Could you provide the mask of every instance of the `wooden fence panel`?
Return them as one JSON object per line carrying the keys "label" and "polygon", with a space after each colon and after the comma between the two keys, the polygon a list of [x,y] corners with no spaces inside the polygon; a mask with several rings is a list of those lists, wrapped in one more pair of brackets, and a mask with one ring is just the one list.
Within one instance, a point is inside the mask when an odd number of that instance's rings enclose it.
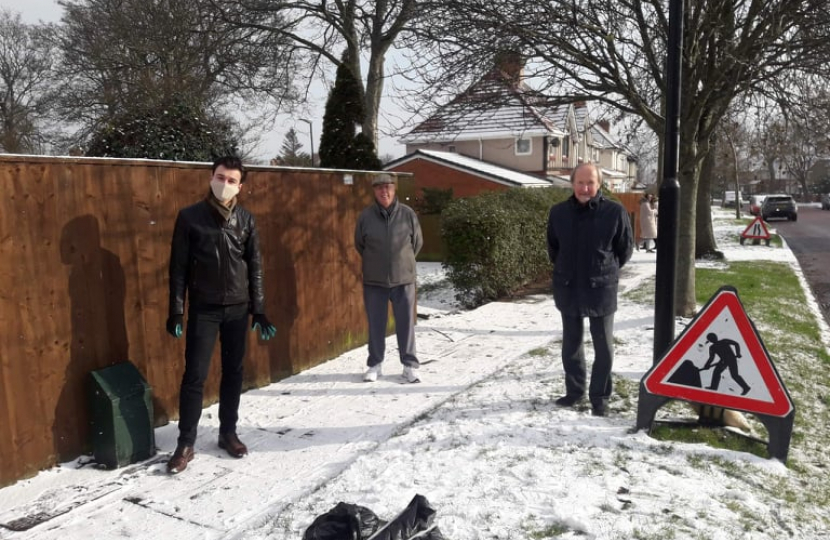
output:
{"label": "wooden fence panel", "polygon": [[632,230],[634,235],[635,243],[640,239],[640,202],[643,197],[643,192],[628,192],[626,193],[617,193],[614,195],[618,198],[625,208],[631,220]]}
{"label": "wooden fence panel", "polygon": [[[0,202],[0,342],[0,487],[89,450],[88,373],[130,359],[153,387],[156,426],[177,417],[179,384],[184,362],[184,339],[175,339],[165,333],[168,302],[168,266],[170,242],[177,211],[203,198],[209,190],[210,164],[149,161],[0,156],[0,186],[7,195]],[[245,388],[264,385],[298,372],[366,342],[359,258],[353,247],[353,230],[359,211],[373,200],[368,173],[354,173],[354,184],[345,184],[342,171],[255,167],[250,170],[239,199],[258,219],[265,270],[266,313],[278,328],[277,339],[264,343],[249,333]],[[217,400],[220,368],[217,347],[205,392],[205,405]]]}

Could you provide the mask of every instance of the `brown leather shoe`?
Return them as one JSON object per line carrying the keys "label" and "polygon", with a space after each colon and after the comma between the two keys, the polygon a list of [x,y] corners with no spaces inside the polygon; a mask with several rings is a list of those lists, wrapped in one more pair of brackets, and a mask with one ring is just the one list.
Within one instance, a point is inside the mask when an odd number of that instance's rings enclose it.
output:
{"label": "brown leather shoe", "polygon": [[246,445],[241,442],[236,433],[226,433],[228,434],[219,433],[218,446],[222,449],[226,450],[229,455],[236,458],[243,458],[248,452]]}
{"label": "brown leather shoe", "polygon": [[188,446],[178,445],[173,455],[167,464],[167,469],[170,474],[176,474],[186,469],[189,462],[193,460],[195,453],[192,446]]}

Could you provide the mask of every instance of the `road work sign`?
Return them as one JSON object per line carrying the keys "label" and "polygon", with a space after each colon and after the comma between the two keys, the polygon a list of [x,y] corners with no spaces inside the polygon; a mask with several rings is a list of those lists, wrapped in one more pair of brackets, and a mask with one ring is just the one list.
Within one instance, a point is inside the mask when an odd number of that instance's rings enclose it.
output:
{"label": "road work sign", "polygon": [[650,427],[657,409],[670,398],[683,400],[756,414],[770,432],[770,452],[776,457],[786,457],[794,416],[793,403],[754,325],[747,315],[734,287],[724,286],[712,297],[675,341],[666,353],[645,375],[641,381],[641,394],[638,409],[638,428]]}
{"label": "road work sign", "polygon": [[761,216],[757,216],[747,227],[742,233],[740,239],[740,243],[743,245],[746,239],[750,239],[758,242],[761,240],[765,240],[767,246],[769,245],[771,236],[767,227]]}

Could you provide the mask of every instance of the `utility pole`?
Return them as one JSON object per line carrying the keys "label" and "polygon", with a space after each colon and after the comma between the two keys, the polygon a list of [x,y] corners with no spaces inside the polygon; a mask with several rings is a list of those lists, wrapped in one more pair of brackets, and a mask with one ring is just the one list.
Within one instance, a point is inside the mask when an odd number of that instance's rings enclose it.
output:
{"label": "utility pole", "polygon": [[302,118],[298,120],[308,124],[309,128],[310,146],[311,158],[311,162],[312,168],[315,164],[314,151],[314,142],[312,122],[310,120]]}

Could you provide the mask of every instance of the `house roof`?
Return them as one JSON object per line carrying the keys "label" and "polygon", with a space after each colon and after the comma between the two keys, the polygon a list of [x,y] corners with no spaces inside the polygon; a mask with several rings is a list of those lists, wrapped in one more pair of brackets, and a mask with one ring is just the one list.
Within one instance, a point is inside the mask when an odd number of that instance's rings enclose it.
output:
{"label": "house roof", "polygon": [[498,183],[519,187],[571,187],[569,182],[556,179],[547,179],[513,170],[470,157],[455,153],[421,149],[388,163],[384,167],[385,171],[416,159],[421,159],[479,176]]}
{"label": "house roof", "polygon": [[602,173],[604,177],[611,178],[626,178],[627,174],[623,172],[610,169],[606,168],[602,168]]}
{"label": "house roof", "polygon": [[468,140],[481,138],[514,137],[540,135],[565,135],[563,130],[564,122],[558,125],[555,118],[547,116],[541,95],[522,82],[516,82],[499,69],[494,69],[400,139],[403,144],[411,143]]}
{"label": "house roof", "polygon": [[625,149],[622,145],[616,141],[614,137],[599,126],[595,125],[591,127],[591,131],[594,143],[598,148],[610,148]]}

